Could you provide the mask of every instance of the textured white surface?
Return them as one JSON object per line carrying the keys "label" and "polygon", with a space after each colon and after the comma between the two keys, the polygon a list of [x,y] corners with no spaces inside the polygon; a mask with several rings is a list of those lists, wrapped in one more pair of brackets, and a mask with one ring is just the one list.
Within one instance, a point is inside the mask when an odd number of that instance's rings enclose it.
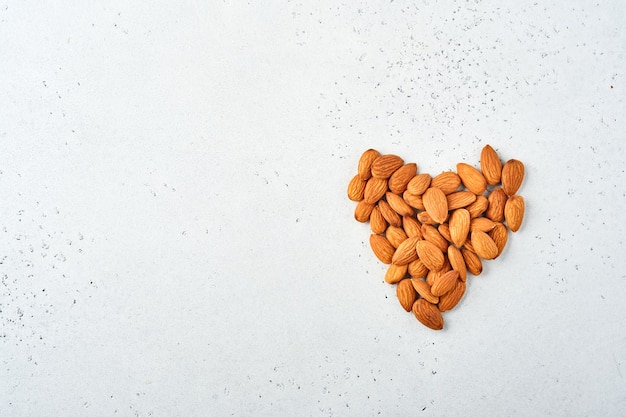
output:
{"label": "textured white surface", "polygon": [[[44,6],[41,1],[0,1],[0,416],[492,416],[620,416],[626,407],[626,263],[624,249],[626,197],[624,150],[626,5],[623,1],[453,1],[319,2],[269,1],[98,2],[64,1]],[[438,173],[461,161],[477,164],[481,147],[490,142],[504,158],[518,158],[526,163],[527,177],[520,191],[528,202],[526,223],[510,240],[505,254],[470,281],[463,303],[445,315],[446,330],[432,333],[399,307],[393,288],[383,282],[384,269],[368,248],[368,227],[355,222],[344,191],[362,151],[373,147],[418,163],[422,172]]]}

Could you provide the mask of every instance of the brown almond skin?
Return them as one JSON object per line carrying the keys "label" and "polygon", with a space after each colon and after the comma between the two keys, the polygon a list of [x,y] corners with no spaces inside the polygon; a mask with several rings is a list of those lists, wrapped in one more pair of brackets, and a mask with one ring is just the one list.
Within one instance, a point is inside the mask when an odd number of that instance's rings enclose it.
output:
{"label": "brown almond skin", "polygon": [[386,200],[389,204],[393,210],[401,216],[412,216],[414,211],[413,208],[408,205],[401,196],[398,195],[391,192],[386,192]]}
{"label": "brown almond skin", "polygon": [[417,298],[417,294],[410,279],[402,279],[397,285],[396,289],[397,297],[401,305],[407,312],[411,311],[413,305]]}
{"label": "brown almond skin", "polygon": [[445,195],[447,195],[457,191],[461,184],[461,179],[457,173],[449,171],[450,172],[444,172],[434,177],[431,181],[430,187],[438,188],[443,191]]}
{"label": "brown almond skin", "polygon": [[474,218],[478,217],[484,213],[488,207],[488,198],[482,195],[478,195],[475,202],[466,207],[470,214],[470,218]]}
{"label": "brown almond skin", "polygon": [[421,195],[417,195],[411,194],[408,190],[403,193],[403,198],[408,205],[416,209],[420,210],[424,210],[425,208],[423,204],[423,200]]}
{"label": "brown almond skin", "polygon": [[407,265],[411,262],[418,259],[418,256],[416,250],[416,242],[421,239],[414,237],[405,239],[399,246],[398,246],[392,258],[392,264],[401,265]]}
{"label": "brown almond skin", "polygon": [[434,283],[431,287],[431,291],[433,295],[440,297],[450,291],[454,288],[459,277],[459,272],[455,270],[451,270],[436,278]]}
{"label": "brown almond skin", "polygon": [[456,167],[457,168],[457,172],[463,184],[468,190],[477,195],[482,195],[486,191],[487,183],[486,179],[479,170],[472,166],[468,164],[464,163],[458,163]]}
{"label": "brown almond skin", "polygon": [[426,276],[426,280],[428,284],[432,286],[437,278],[442,275],[451,270],[452,269],[450,265],[449,261],[445,255],[444,256],[444,263],[441,269],[436,271],[434,270],[429,270],[428,274]]}
{"label": "brown almond skin", "polygon": [[439,297],[434,296],[431,291],[431,286],[427,282],[422,279],[418,278],[410,278],[414,288],[419,295],[421,297],[425,299],[429,302],[436,305],[439,301]]}
{"label": "brown almond skin", "polygon": [[446,252],[449,244],[447,240],[442,236],[434,226],[426,224],[423,224],[421,229],[422,233],[424,239],[433,243],[444,253]]}
{"label": "brown almond skin", "polygon": [[398,265],[390,264],[385,275],[385,281],[389,284],[395,284],[399,282],[406,277],[407,271],[407,265]]}
{"label": "brown almond skin", "polygon": [[452,212],[449,223],[450,233],[451,238],[454,244],[460,247],[464,244],[467,238],[468,234],[470,230],[470,214],[468,210],[463,208],[461,208]]}
{"label": "brown almond skin", "polygon": [[434,330],[442,330],[444,325],[443,317],[437,306],[427,301],[423,298],[419,298],[421,299],[417,299],[413,305],[412,310],[416,318],[424,325]]}
{"label": "brown almond skin", "polygon": [[431,183],[431,175],[424,173],[423,174],[419,174],[415,176],[411,179],[407,185],[407,191],[414,195],[422,195],[429,187]]}
{"label": "brown almond skin", "polygon": [[523,181],[525,173],[525,168],[522,162],[518,160],[514,159],[510,159],[503,166],[501,179],[502,183],[502,187],[506,194],[509,196],[516,194],[520,187]]}
{"label": "brown almond skin", "polygon": [[398,194],[402,194],[407,188],[407,186],[411,179],[414,178],[417,172],[417,165],[414,163],[408,163],[401,167],[396,170],[390,177],[388,183],[389,188],[393,193]]}
{"label": "brown almond skin", "polygon": [[371,178],[367,180],[364,191],[364,200],[371,204],[375,204],[384,196],[388,189],[387,179]]}
{"label": "brown almond skin", "polygon": [[506,202],[508,198],[506,194],[502,188],[497,187],[489,194],[488,199],[489,204],[485,212],[485,217],[495,222],[500,222],[504,221],[504,210]]}
{"label": "brown almond skin", "polygon": [[466,288],[466,282],[458,280],[456,283],[454,288],[450,291],[440,297],[438,305],[441,312],[449,311],[455,307],[459,303],[463,296],[465,292]]}
{"label": "brown almond skin", "polygon": [[391,264],[392,259],[395,249],[387,239],[384,236],[372,234],[370,236],[370,245],[375,255],[382,263],[387,264]]}
{"label": "brown almond skin", "polygon": [[387,223],[382,215],[378,206],[375,206],[372,211],[369,218],[371,231],[375,234],[384,234],[387,228]]}
{"label": "brown almond skin", "polygon": [[447,253],[449,262],[452,269],[459,272],[459,279],[464,282],[465,282],[467,278],[467,268],[462,254],[460,249],[453,245],[449,245]]}
{"label": "brown almond skin", "polygon": [[421,225],[417,220],[412,217],[408,216],[404,216],[402,220],[402,226],[408,237],[417,237],[422,240]]}
{"label": "brown almond skin", "polygon": [[427,211],[422,211],[417,214],[417,220],[422,224],[427,224],[431,225],[438,224],[430,215]]}
{"label": "brown almond skin", "polygon": [[400,215],[392,209],[390,205],[384,200],[378,201],[378,206],[382,215],[387,222],[391,225],[396,227],[400,227],[402,225],[402,221]]}
{"label": "brown almond skin", "polygon": [[467,271],[476,276],[480,275],[483,269],[481,260],[476,254],[466,248],[461,248],[461,252],[465,261],[466,267],[467,267]]}
{"label": "brown almond skin", "polygon": [[362,155],[359,160],[358,165],[358,175],[364,180],[368,180],[371,176],[371,168],[373,161],[381,155],[377,150],[371,149],[367,149]]}
{"label": "brown almond skin", "polygon": [[477,231],[488,232],[495,227],[495,222],[485,217],[478,217],[470,220],[470,231]]}
{"label": "brown almond skin", "polygon": [[523,197],[518,195],[511,195],[507,201],[505,207],[504,216],[507,224],[509,228],[512,232],[517,232],[521,226],[523,221],[525,208],[525,202]]}
{"label": "brown almond skin", "polygon": [[442,251],[433,243],[425,240],[421,240],[416,243],[416,248],[419,258],[429,270],[438,271],[442,269],[445,260]]}
{"label": "brown almond skin", "polygon": [[508,238],[508,229],[504,224],[500,223],[496,223],[496,226],[488,233],[498,248],[498,256],[500,256],[506,246]]}
{"label": "brown almond skin", "polygon": [[487,260],[495,259],[498,255],[498,248],[493,240],[491,239],[487,233],[479,231],[472,231],[471,234],[471,243],[473,247],[476,254],[481,258]]}
{"label": "brown almond skin", "polygon": [[352,179],[349,183],[347,190],[347,194],[349,199],[353,201],[359,202],[359,201],[363,200],[366,183],[365,179],[364,181],[357,173]]}
{"label": "brown almond skin", "polygon": [[459,208],[463,208],[468,206],[476,201],[476,194],[469,191],[458,191],[447,195],[448,209],[451,211]]}
{"label": "brown almond skin", "polygon": [[450,232],[449,225],[448,223],[444,223],[439,225],[437,229],[440,235],[445,238],[447,242],[452,243],[453,243]]}
{"label": "brown almond skin", "polygon": [[371,214],[375,206],[376,205],[368,203],[363,200],[356,205],[354,215],[355,218],[358,222],[365,223],[369,220]]}
{"label": "brown almond skin", "polygon": [[392,225],[389,225],[385,233],[385,237],[387,238],[394,248],[399,247],[401,243],[405,241],[408,237],[405,232],[401,227],[397,227]]}
{"label": "brown almond skin", "polygon": [[416,259],[418,260],[413,261],[410,263],[408,265],[407,273],[412,277],[417,278],[421,278],[426,277],[429,271],[420,259]]}
{"label": "brown almond skin", "polygon": [[371,168],[372,177],[376,178],[387,179],[397,170],[402,167],[404,163],[403,159],[396,155],[390,154],[386,154],[380,156],[373,161]]}
{"label": "brown almond skin", "polygon": [[495,150],[489,145],[485,145],[481,151],[480,164],[482,173],[486,180],[489,185],[497,185],[500,181],[502,170],[502,164]]}
{"label": "brown almond skin", "polygon": [[422,199],[426,210],[433,220],[438,223],[442,223],[446,221],[448,214],[448,208],[446,195],[444,193],[441,189],[431,187],[424,192]]}

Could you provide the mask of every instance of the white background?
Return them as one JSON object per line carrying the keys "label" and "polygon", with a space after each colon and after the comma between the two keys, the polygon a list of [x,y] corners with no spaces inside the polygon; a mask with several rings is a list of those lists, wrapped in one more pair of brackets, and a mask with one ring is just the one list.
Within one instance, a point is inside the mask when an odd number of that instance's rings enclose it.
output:
{"label": "white background", "polygon": [[[311,1],[53,2],[9,0],[0,5],[0,416],[620,416],[626,408],[625,135],[626,2],[620,1]],[[446,330],[432,332],[399,307],[393,287],[383,283],[385,269],[368,247],[369,227],[353,221],[354,204],[344,194],[363,150],[372,147],[419,164],[420,172],[439,173],[462,161],[478,165],[480,149],[489,142],[503,159],[516,158],[525,162],[527,175],[520,192],[526,199],[526,220],[501,257],[486,264],[482,276],[470,278],[466,296],[456,309],[445,314]]]}

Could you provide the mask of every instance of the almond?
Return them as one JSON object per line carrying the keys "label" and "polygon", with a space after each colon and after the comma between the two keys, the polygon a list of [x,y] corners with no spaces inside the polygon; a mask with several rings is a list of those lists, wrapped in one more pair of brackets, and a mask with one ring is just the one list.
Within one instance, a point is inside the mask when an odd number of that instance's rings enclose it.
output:
{"label": "almond", "polygon": [[476,276],[480,275],[483,269],[481,260],[476,254],[466,248],[461,248],[461,252],[465,261],[466,266],[468,271],[472,274]]}
{"label": "almond", "polygon": [[458,271],[454,270],[450,270],[437,278],[431,287],[431,291],[433,295],[440,297],[450,291],[454,288],[459,277]]}
{"label": "almond", "polygon": [[418,278],[411,278],[411,282],[415,290],[419,295],[421,297],[425,299],[429,302],[436,305],[439,301],[439,297],[434,296],[431,291],[431,286],[427,282],[422,279]]}
{"label": "almond", "polygon": [[495,227],[488,233],[498,248],[498,256],[501,255],[506,245],[508,238],[508,229],[504,224],[500,223],[496,223]]}
{"label": "almond", "polygon": [[470,217],[473,218],[478,217],[483,214],[488,207],[488,198],[482,195],[478,195],[475,202],[466,207],[470,214]]}
{"label": "almond", "polygon": [[421,195],[417,195],[411,194],[408,190],[403,193],[403,198],[408,205],[414,208],[419,210],[423,210],[425,209],[423,203],[422,197]]}
{"label": "almond", "polygon": [[421,299],[416,300],[412,307],[413,312],[418,321],[419,321],[424,325],[434,330],[439,330],[443,329],[444,324],[442,315],[437,306],[427,301],[423,298],[419,298]]}
{"label": "almond", "polygon": [[495,222],[502,222],[504,219],[504,208],[507,200],[507,196],[502,188],[499,187],[492,190],[488,197],[488,206],[485,212],[485,216],[491,220]]}
{"label": "almond", "polygon": [[449,244],[447,240],[442,236],[434,226],[426,224],[423,224],[421,230],[424,239],[433,243],[444,253],[446,252]]}
{"label": "almond", "polygon": [[453,243],[450,232],[449,225],[448,223],[444,223],[439,225],[437,229],[440,235],[445,238],[447,242],[452,243]]}
{"label": "almond", "polygon": [[502,187],[504,191],[508,196],[512,196],[517,192],[520,187],[522,183],[524,178],[525,170],[523,163],[515,159],[511,159],[505,163],[502,170],[501,183],[502,181]]}
{"label": "almond", "polygon": [[391,244],[387,238],[381,235],[371,234],[370,237],[370,245],[375,255],[382,263],[387,264],[391,264],[392,259],[395,249]]}
{"label": "almond", "polygon": [[493,240],[485,232],[477,231],[472,231],[471,234],[471,243],[473,247],[476,254],[481,258],[487,260],[493,259],[497,257],[498,253],[498,248]]}
{"label": "almond", "polygon": [[422,195],[429,187],[431,183],[431,175],[424,173],[415,176],[411,179],[407,185],[407,191],[414,195]]}
{"label": "almond", "polygon": [[446,258],[444,254],[444,263],[441,269],[436,271],[434,270],[429,270],[426,276],[426,282],[430,285],[432,286],[438,277],[444,274],[452,269],[447,258]]}
{"label": "almond", "polygon": [[430,215],[427,211],[422,211],[417,214],[417,219],[420,223],[432,225],[437,223]]}
{"label": "almond", "polygon": [[401,265],[406,265],[413,261],[419,259],[416,250],[416,244],[419,239],[418,237],[412,237],[405,240],[398,246],[392,258],[392,264]]}
{"label": "almond", "polygon": [[457,172],[464,186],[470,191],[477,195],[482,195],[486,190],[487,183],[485,178],[482,173],[472,166],[465,163],[458,163],[456,167],[457,167]]}
{"label": "almond", "polygon": [[403,159],[396,155],[390,154],[386,154],[380,156],[373,161],[371,168],[372,177],[376,178],[387,179],[397,170],[402,167],[404,163]]}
{"label": "almond", "polygon": [[459,272],[459,279],[464,282],[466,281],[467,277],[467,268],[462,254],[460,249],[453,245],[449,245],[447,252],[448,260],[450,264],[452,269]]}
{"label": "almond", "polygon": [[389,284],[395,284],[401,281],[406,276],[407,272],[407,265],[397,265],[391,264],[388,268],[385,275],[385,281]]}
{"label": "almond", "polygon": [[425,191],[422,197],[425,209],[435,222],[442,223],[446,221],[448,214],[448,208],[446,196],[442,190],[438,188],[431,187]]}
{"label": "almond", "polygon": [[387,222],[391,225],[396,227],[400,227],[402,223],[401,217],[391,207],[385,200],[378,201],[378,206],[382,215]]}
{"label": "almond", "polygon": [[504,215],[506,222],[509,228],[513,232],[518,231],[523,221],[525,208],[525,202],[523,197],[518,195],[511,195],[507,201],[505,206]]}
{"label": "almond", "polygon": [[466,288],[466,283],[463,281],[457,280],[454,288],[450,291],[440,297],[438,305],[440,311],[443,312],[448,311],[452,309],[459,303],[463,296],[465,292]]}
{"label": "almond", "polygon": [[405,232],[401,227],[398,227],[391,225],[386,229],[385,236],[390,243],[395,248],[399,247],[401,243],[405,241],[408,237]]}
{"label": "almond", "polygon": [[364,180],[357,174],[352,179],[349,183],[347,190],[348,198],[353,201],[357,202],[363,200],[366,181]]}
{"label": "almond", "polygon": [[412,217],[408,216],[404,216],[402,220],[403,229],[406,233],[408,237],[418,237],[422,240],[421,225],[417,220]]}
{"label": "almond", "polygon": [[434,243],[424,240],[419,240],[416,245],[416,248],[419,258],[428,269],[436,271],[440,270],[444,264],[444,257],[442,252]]}
{"label": "almond", "polygon": [[502,170],[502,164],[496,152],[490,145],[487,145],[481,150],[480,163],[482,173],[486,180],[489,185],[494,185],[499,183],[500,181]]}
{"label": "almond", "polygon": [[359,222],[364,223],[368,221],[372,212],[374,208],[374,204],[367,203],[366,201],[362,200],[356,205],[354,215],[355,219]]}
{"label": "almond", "polygon": [[410,279],[402,279],[398,284],[396,288],[397,297],[401,305],[407,312],[411,311],[413,305],[417,298],[417,294]]}
{"label": "almond", "polygon": [[369,218],[371,231],[375,234],[383,234],[387,228],[387,223],[382,215],[378,206],[375,206],[372,211]]}
{"label": "almond", "polygon": [[384,196],[388,188],[387,179],[371,178],[367,180],[364,191],[364,200],[370,204],[374,204],[380,200]]}
{"label": "almond", "polygon": [[408,163],[395,171],[390,177],[388,182],[389,188],[393,193],[398,194],[402,194],[407,188],[407,186],[411,179],[415,177],[417,170],[417,165],[414,163]]}
{"label": "almond", "polygon": [[358,175],[364,180],[368,180],[371,176],[371,168],[373,161],[381,155],[380,152],[373,149],[369,149],[364,152],[360,158],[358,165]]}
{"label": "almond", "polygon": [[413,209],[406,203],[402,197],[398,195],[391,192],[386,192],[386,200],[393,210],[401,216],[409,216],[413,215]]}
{"label": "almond", "polygon": [[438,188],[443,191],[446,195],[450,194],[456,191],[459,187],[461,183],[461,179],[457,173],[453,172],[444,172],[434,177],[431,181],[430,187]]}
{"label": "almond", "polygon": [[478,217],[470,220],[470,231],[477,231],[488,232],[495,227],[495,222],[485,217]]}
{"label": "almond", "polygon": [[429,271],[420,259],[418,259],[408,264],[408,268],[407,271],[408,273],[411,277],[420,278],[426,277]]}
{"label": "almond", "polygon": [[474,202],[477,198],[475,194],[469,191],[458,191],[447,195],[448,210],[453,210],[466,207]]}
{"label": "almond", "polygon": [[467,238],[468,234],[470,230],[470,214],[468,210],[463,208],[459,208],[452,212],[449,223],[450,235],[453,243],[458,246],[462,246],[465,242]]}

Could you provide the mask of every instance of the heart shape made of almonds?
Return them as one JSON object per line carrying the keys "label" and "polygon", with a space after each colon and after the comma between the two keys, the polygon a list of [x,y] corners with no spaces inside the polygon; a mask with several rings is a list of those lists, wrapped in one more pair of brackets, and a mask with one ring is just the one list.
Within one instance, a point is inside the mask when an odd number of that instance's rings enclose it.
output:
{"label": "heart shape made of almonds", "polygon": [[455,307],[465,295],[468,272],[476,276],[483,272],[483,261],[495,259],[502,254],[508,239],[508,231],[517,232],[522,225],[525,207],[524,198],[517,194],[525,175],[524,163],[512,158],[503,164],[497,153],[490,145],[485,145],[480,154],[480,169],[465,163],[456,164],[456,172],[448,171],[432,177],[427,173],[418,173],[417,163],[406,163],[397,155],[381,153],[373,149],[366,150],[359,159],[357,173],[349,183],[347,193],[350,200],[357,202],[354,214],[355,220],[371,225],[370,245],[375,256],[382,262],[389,265],[384,278],[386,282],[396,286],[397,297],[402,307],[408,312],[412,311],[419,322],[434,330],[443,330],[444,322],[442,313]]}

